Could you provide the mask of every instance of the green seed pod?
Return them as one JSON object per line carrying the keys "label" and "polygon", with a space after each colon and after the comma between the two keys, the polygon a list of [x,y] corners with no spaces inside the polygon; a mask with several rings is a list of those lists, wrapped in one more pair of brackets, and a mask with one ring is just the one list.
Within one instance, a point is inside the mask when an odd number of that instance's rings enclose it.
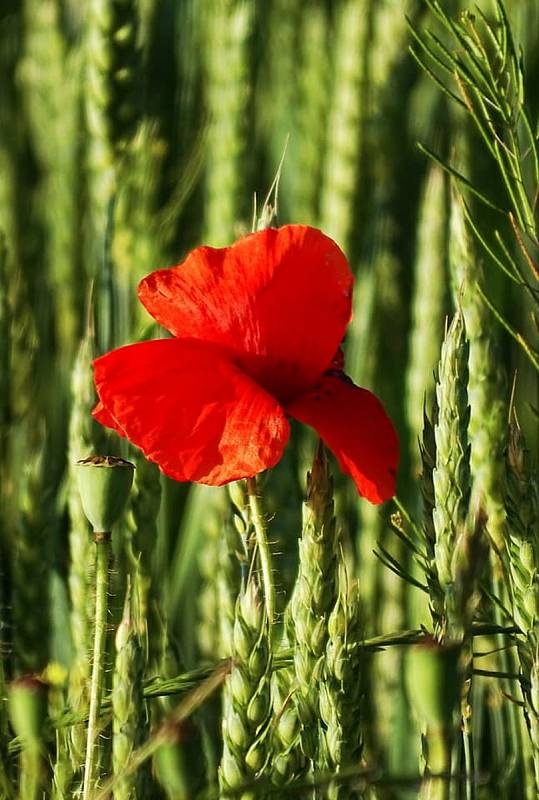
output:
{"label": "green seed pod", "polygon": [[[245,592],[239,597],[240,611],[240,616],[245,625],[254,630],[260,630],[262,623],[262,607],[259,590],[256,584],[250,582],[246,588]],[[244,655],[246,659],[248,654]]]}
{"label": "green seed pod", "polygon": [[535,661],[532,667],[530,677],[531,689],[530,694],[531,702],[532,706],[536,713],[536,715],[539,710],[539,662]]}
{"label": "green seed pod", "polygon": [[294,774],[294,772],[300,768],[300,759],[293,748],[290,751],[281,753],[273,757],[272,764],[272,769],[274,782],[278,785],[288,782],[289,774]]}
{"label": "green seed pod", "polygon": [[450,727],[453,713],[459,698],[459,659],[461,648],[458,644],[447,644],[443,645],[432,640],[409,648],[406,657],[406,679],[409,698],[417,716],[429,729],[444,729]]}
{"label": "green seed pod", "polygon": [[296,710],[299,722],[303,728],[309,729],[315,719],[313,708],[305,698],[299,694],[296,698]]}
{"label": "green seed pod", "polygon": [[328,728],[324,733],[324,737],[325,745],[327,749],[327,753],[331,761],[337,764],[341,761],[342,737],[342,733],[338,725],[332,724],[330,720]]}
{"label": "green seed pod", "polygon": [[510,564],[510,576],[514,587],[521,593],[527,589],[529,581],[529,573],[525,572],[519,562],[513,561]]}
{"label": "green seed pod", "polygon": [[278,730],[279,738],[282,742],[286,741],[293,742],[297,737],[299,730],[299,722],[295,708],[291,706],[286,709],[282,713],[277,726]]}
{"label": "green seed pod", "polygon": [[251,634],[243,619],[236,618],[233,631],[233,642],[235,651],[242,661],[248,661],[252,648],[252,641]]}
{"label": "green seed pod", "polygon": [[239,481],[234,481],[227,486],[229,495],[232,502],[236,507],[240,513],[244,512],[247,507],[247,497],[244,483]]}
{"label": "green seed pod", "polygon": [[220,765],[221,777],[224,784],[230,787],[240,786],[244,781],[244,777],[238,764],[235,758],[225,751]]}
{"label": "green seed pod", "polygon": [[77,462],[77,480],[84,512],[96,533],[101,532],[110,532],[113,526],[118,519],[126,504],[133,481],[134,465],[130,462],[123,459],[111,456],[92,456]]}
{"label": "green seed pod", "polygon": [[248,731],[245,727],[242,716],[236,713],[232,707],[228,712],[223,724],[226,728],[226,734],[233,745],[244,750],[248,747],[249,741]]}
{"label": "green seed pod", "polygon": [[515,623],[521,630],[525,630],[530,629],[531,621],[528,615],[523,613],[521,606],[515,606],[514,613],[513,615]]}
{"label": "green seed pod", "polygon": [[[316,719],[311,719],[303,726],[301,733],[301,738],[300,743],[301,751],[307,759],[314,759],[318,749],[318,744],[319,734]],[[299,705],[298,707],[298,716],[301,716]]]}
{"label": "green seed pod", "polygon": [[253,650],[248,660],[248,666],[249,672],[253,675],[262,675],[267,665],[267,656],[263,649],[258,648]]}
{"label": "green seed pod", "polygon": [[257,725],[264,721],[268,716],[270,709],[270,699],[269,688],[265,682],[264,683],[250,701],[247,710],[247,718],[252,724]]}
{"label": "green seed pod", "polygon": [[327,638],[327,620],[323,618],[314,623],[311,631],[310,644],[313,652],[320,652],[326,644]]}
{"label": "green seed pod", "polygon": [[248,530],[248,526],[243,517],[238,514],[234,514],[233,519],[235,527],[239,535],[243,537],[247,534]]}
{"label": "green seed pod", "polygon": [[538,562],[536,555],[534,544],[528,541],[525,541],[520,544],[519,553],[520,562],[521,562],[524,568],[530,572],[534,571]]}
{"label": "green seed pod", "polygon": [[539,619],[539,588],[536,581],[535,581],[524,594],[523,601],[524,608],[532,618],[535,620]]}
{"label": "green seed pod", "polygon": [[255,773],[259,773],[263,768],[265,764],[267,756],[267,749],[264,743],[258,740],[248,750],[245,757],[245,762],[250,769]]}
{"label": "green seed pod", "polygon": [[26,747],[41,749],[41,744],[45,722],[47,715],[48,684],[35,675],[26,675],[12,681],[8,688],[8,703],[10,720],[14,731]]}
{"label": "green seed pod", "polygon": [[251,693],[251,687],[249,681],[247,680],[239,665],[238,668],[233,671],[229,677],[231,692],[236,701],[243,706],[247,705],[250,699]]}
{"label": "green seed pod", "polygon": [[332,713],[332,699],[330,689],[327,683],[325,682],[320,685],[319,706],[321,719],[326,725],[330,724]]}
{"label": "green seed pod", "polygon": [[314,683],[318,682],[321,679],[324,672],[324,660],[325,662],[324,656],[322,656],[313,664],[312,671],[311,681]]}
{"label": "green seed pod", "polygon": [[[310,626],[309,628],[310,621],[305,612],[305,616],[299,616],[294,619],[294,630],[297,640],[303,642],[308,642],[310,637]],[[307,659],[309,656],[303,653],[299,653],[297,657],[298,662],[302,659]],[[298,581],[295,586],[299,588]],[[307,664],[306,669],[310,668]]]}

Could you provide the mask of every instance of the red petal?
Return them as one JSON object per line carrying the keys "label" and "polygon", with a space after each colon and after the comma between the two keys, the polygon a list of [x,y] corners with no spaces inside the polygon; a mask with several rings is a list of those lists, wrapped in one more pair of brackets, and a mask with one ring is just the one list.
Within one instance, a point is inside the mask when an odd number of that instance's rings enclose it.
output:
{"label": "red petal", "polygon": [[119,435],[124,436],[126,435],[119,425],[104,406],[100,400],[93,410],[92,415],[99,423],[116,431]]}
{"label": "red petal", "polygon": [[334,453],[343,472],[351,475],[361,495],[373,503],[380,503],[391,498],[395,493],[396,470],[399,458],[399,447],[396,432],[381,403],[371,392],[356,386],[345,376],[326,375],[307,393],[294,401],[285,408],[290,415],[314,428],[326,444]]}
{"label": "red petal", "polygon": [[229,248],[219,249],[201,247],[195,250],[177,267],[156,271],[142,280],[139,286],[139,298],[153,317],[176,336],[214,343],[228,350],[251,377],[283,401],[305,391],[329,366],[340,344],[350,318],[353,277],[344,255],[337,244],[316,229],[298,225],[289,225],[276,229],[266,229],[245,237]]}
{"label": "red petal", "polygon": [[163,339],[126,346],[102,356],[94,362],[95,382],[100,401],[95,414],[100,421],[121,431],[168,475],[177,480],[219,485],[239,478],[250,477],[272,466],[280,459],[289,435],[289,424],[278,402],[213,349],[203,344],[171,339]]}

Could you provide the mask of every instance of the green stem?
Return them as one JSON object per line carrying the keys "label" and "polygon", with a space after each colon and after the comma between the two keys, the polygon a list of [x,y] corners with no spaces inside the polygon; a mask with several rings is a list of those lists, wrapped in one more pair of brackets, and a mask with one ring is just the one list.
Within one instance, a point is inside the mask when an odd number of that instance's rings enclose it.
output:
{"label": "green stem", "polygon": [[87,735],[86,757],[84,773],[83,800],[89,800],[92,789],[94,788],[95,756],[96,743],[98,732],[98,721],[102,697],[106,638],[107,606],[109,552],[110,546],[110,532],[94,533],[94,538],[96,545],[96,588],[95,623],[92,672],[90,690],[90,702]]}
{"label": "green stem", "polygon": [[473,741],[471,719],[463,714],[463,741],[465,769],[465,796],[466,800],[475,800],[476,795],[475,788],[475,762],[473,746]]}
{"label": "green stem", "polygon": [[464,680],[462,684],[460,710],[462,725],[462,738],[465,773],[465,800],[476,800],[475,754],[474,753],[473,730],[472,684],[474,664],[473,659],[473,640],[467,633],[463,646],[463,652],[466,658],[466,665],[464,671]]}
{"label": "green stem", "polygon": [[39,748],[32,745],[28,745],[22,750],[20,764],[21,768],[20,787],[20,800],[37,800],[40,795],[41,781],[41,770],[42,766],[41,759],[41,754]]}
{"label": "green stem", "polygon": [[426,774],[421,788],[420,799],[425,800],[448,800],[451,762],[451,732],[443,728],[430,728],[427,733],[427,757]]}
{"label": "green stem", "polygon": [[275,614],[275,589],[273,581],[272,555],[267,536],[267,524],[262,510],[256,478],[247,478],[247,489],[253,526],[255,531],[256,541],[259,554],[264,592],[266,612],[270,631],[271,632]]}
{"label": "green stem", "polygon": [[537,752],[534,749],[533,758],[533,763],[535,779],[535,790],[539,792],[539,760]]}

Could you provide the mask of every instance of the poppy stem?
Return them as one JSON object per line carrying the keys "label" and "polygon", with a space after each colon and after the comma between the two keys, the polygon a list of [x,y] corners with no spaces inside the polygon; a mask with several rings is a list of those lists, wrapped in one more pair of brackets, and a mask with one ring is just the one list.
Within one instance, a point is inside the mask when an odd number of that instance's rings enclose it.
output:
{"label": "poppy stem", "polygon": [[90,796],[94,789],[95,755],[98,732],[98,724],[102,695],[106,645],[107,602],[110,542],[110,533],[94,534],[96,546],[96,592],[93,661],[90,691],[90,700],[85,767],[84,772],[83,800],[89,800]]}
{"label": "poppy stem", "polygon": [[246,478],[250,511],[258,549],[262,574],[266,611],[269,627],[271,632],[275,614],[275,589],[273,581],[272,555],[267,536],[267,523],[263,512],[256,478]]}

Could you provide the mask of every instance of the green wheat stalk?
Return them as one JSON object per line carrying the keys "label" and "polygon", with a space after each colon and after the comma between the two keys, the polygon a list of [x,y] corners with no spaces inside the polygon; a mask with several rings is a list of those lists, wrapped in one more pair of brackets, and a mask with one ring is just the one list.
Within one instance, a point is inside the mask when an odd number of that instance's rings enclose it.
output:
{"label": "green wheat stalk", "polygon": [[[301,0],[274,0],[268,8],[268,12],[264,17],[264,24],[267,34],[267,54],[261,89],[254,94],[256,109],[256,123],[260,130],[260,136],[267,140],[267,148],[272,169],[279,163],[285,151],[285,167],[281,178],[282,200],[286,207],[293,207],[297,192],[302,192],[296,182],[310,179],[299,174],[299,164],[301,144],[309,148],[309,141],[314,132],[310,131],[309,140],[300,142],[301,134],[300,116],[305,106],[310,108],[314,101],[312,94],[300,96],[299,85],[305,68],[300,68],[300,48],[309,46],[308,41],[301,36],[301,27],[304,14]],[[311,3],[305,17],[317,14],[316,3]],[[323,57],[319,51],[315,57],[319,65]],[[300,216],[297,221],[303,221]],[[320,120],[315,121],[319,126]]]}
{"label": "green wheat stalk", "polygon": [[[95,393],[90,365],[93,351],[93,337],[88,330],[85,337],[81,342],[72,371],[71,384],[72,401],[68,432],[68,489],[67,502],[69,518],[69,549],[70,559],[68,577],[68,584],[70,599],[70,623],[73,648],[73,658],[69,675],[69,700],[76,714],[87,710],[90,673],[91,664],[89,658],[92,624],[92,578],[95,568],[95,555],[90,536],[90,528],[82,507],[75,476],[76,462],[93,452],[95,440],[90,412],[95,402]],[[74,726],[71,732],[72,757],[73,767],[78,770],[83,762],[86,736],[82,726]]]}
{"label": "green wheat stalk", "polygon": [[44,170],[44,177],[41,200],[47,228],[47,268],[50,276],[55,312],[54,316],[62,355],[66,356],[72,353],[80,328],[84,298],[77,275],[80,264],[78,249],[79,206],[77,200],[80,183],[78,168],[80,125],[80,52],[75,49],[70,50],[63,33],[59,6],[53,1],[36,2],[30,0],[25,5],[25,50],[20,66],[23,85],[25,106],[36,151]]}
{"label": "green wheat stalk", "polygon": [[434,430],[436,446],[436,464],[432,474],[434,493],[433,523],[436,540],[434,548],[439,582],[444,595],[444,615],[442,636],[458,640],[462,637],[461,621],[456,610],[458,603],[455,593],[453,567],[453,559],[457,540],[465,525],[468,512],[470,492],[469,444],[468,439],[469,410],[467,390],[468,380],[468,347],[462,313],[458,311],[455,315],[447,331],[442,347],[436,390],[438,410],[438,420]]}
{"label": "green wheat stalk", "polygon": [[[457,181],[462,191],[473,196],[506,219],[510,227],[484,229],[473,214],[467,213],[474,234],[489,257],[511,281],[523,288],[535,307],[539,301],[537,286],[539,275],[536,264],[538,239],[536,204],[539,182],[539,151],[532,121],[530,102],[527,96],[523,62],[503,2],[495,0],[493,20],[484,13],[463,12],[457,20],[446,14],[438,0],[427,0],[427,4],[447,37],[448,43],[429,29],[420,31],[411,25],[414,42],[412,54],[448,97],[468,116],[479,135],[484,152],[488,154],[497,172],[505,194],[502,208],[493,192],[483,190],[451,164],[446,163],[426,147],[425,152],[444,167]],[[535,368],[539,368],[537,343],[528,339],[513,327],[495,307],[483,289],[479,287],[479,292],[494,314],[523,350]]]}
{"label": "green wheat stalk", "polygon": [[112,681],[112,764],[113,774],[120,774],[113,791],[114,800],[133,800],[144,797],[144,775],[142,771],[132,773],[127,776],[122,775],[134,750],[141,745],[146,737],[148,727],[143,694],[143,676],[145,664],[144,645],[139,633],[140,624],[133,618],[131,590],[129,586],[125,600],[123,615],[115,636],[115,647],[116,653]]}
{"label": "green wheat stalk", "polygon": [[300,724],[299,746],[312,771],[317,759],[319,744],[319,710],[318,683],[323,673],[328,637],[328,620],[337,599],[337,551],[336,522],[334,512],[333,483],[323,445],[319,442],[314,456],[311,470],[307,476],[306,499],[303,506],[303,521],[302,534],[299,543],[299,559],[298,574],[286,614],[288,637],[294,649],[294,666],[293,701]]}
{"label": "green wheat stalk", "polygon": [[19,475],[18,509],[13,547],[12,577],[13,637],[14,655],[18,673],[38,672],[44,668],[49,658],[48,643],[49,620],[48,597],[48,570],[49,566],[47,540],[49,521],[48,509],[43,505],[44,479],[44,469],[47,456],[43,437],[38,435],[36,439],[27,441],[28,462]]}
{"label": "green wheat stalk", "polygon": [[199,614],[197,628],[199,651],[205,659],[212,660],[217,652],[226,657],[232,653],[232,640],[236,602],[240,589],[240,560],[245,562],[245,549],[241,542],[249,538],[250,523],[245,489],[241,483],[233,483],[228,486],[231,503],[224,506],[220,503],[205,515],[205,537],[198,561],[202,582],[198,602]]}
{"label": "green wheat stalk", "polygon": [[[119,301],[118,314],[122,317],[117,326],[125,339],[140,326],[147,326],[148,318],[146,311],[137,300],[134,288],[140,279],[151,270],[166,265],[165,251],[172,235],[166,230],[177,223],[177,210],[162,207],[160,197],[164,165],[167,155],[167,142],[157,121],[143,120],[138,127],[123,158],[123,175],[117,191],[114,218],[114,232],[111,248],[111,254],[116,270],[116,278]],[[181,178],[178,185],[183,185]]]}
{"label": "green wheat stalk", "polygon": [[470,466],[475,494],[482,497],[482,503],[488,518],[488,531],[495,546],[501,553],[504,543],[505,511],[503,501],[503,455],[505,444],[505,423],[507,412],[503,389],[503,377],[500,373],[498,349],[492,333],[493,321],[491,313],[476,291],[476,284],[482,281],[482,273],[474,243],[467,229],[462,200],[453,193],[451,208],[450,245],[450,263],[456,304],[460,307],[464,320],[469,347],[469,363],[468,396],[470,408],[469,439],[471,444]]}
{"label": "green wheat stalk", "polygon": [[[241,569],[239,561],[244,558],[240,538],[244,533],[244,517],[236,507],[230,515],[230,511],[226,511],[223,518],[221,527],[217,561],[218,569],[216,581],[219,628],[219,647],[217,652],[224,657],[231,655],[233,648],[233,636],[236,600],[240,590],[240,573]],[[236,483],[234,495],[237,499],[241,487]]]}
{"label": "green wheat stalk", "polygon": [[328,128],[325,159],[320,204],[320,227],[344,248],[348,248],[357,212],[355,205],[356,191],[359,179],[359,170],[362,141],[362,83],[365,67],[365,42],[368,28],[369,0],[341,0],[337,7],[332,88],[328,114]]}
{"label": "green wheat stalk", "polygon": [[204,240],[216,247],[230,243],[235,237],[236,224],[242,219],[242,198],[244,194],[245,159],[247,155],[244,126],[247,117],[250,89],[248,78],[250,37],[252,32],[254,9],[253,0],[212,0],[206,10],[206,66],[207,100],[209,118],[206,144],[205,185],[205,231]]}
{"label": "green wheat stalk", "polygon": [[90,273],[95,274],[96,265],[101,263],[107,220],[111,214],[111,205],[117,189],[118,172],[122,157],[131,143],[139,113],[138,103],[140,95],[139,90],[138,9],[135,0],[92,0],[88,7],[85,29],[84,99],[85,121],[88,135],[86,144],[88,175],[88,192],[91,223],[88,242],[88,254]]}
{"label": "green wheat stalk", "polygon": [[[451,204],[449,257],[455,303],[460,306],[464,317],[469,347],[469,369],[468,394],[470,409],[469,431],[471,480],[473,493],[480,501],[486,517],[486,529],[492,545],[489,556],[492,563],[491,583],[494,593],[504,599],[504,585],[502,557],[504,551],[506,516],[504,505],[504,452],[506,439],[507,395],[503,371],[500,365],[499,348],[494,329],[492,313],[475,287],[485,284],[477,247],[465,218],[463,200],[453,190]],[[514,655],[502,649],[499,656],[501,672],[515,672]],[[514,706],[507,705],[502,711],[508,715],[508,724],[514,728],[517,723]],[[505,690],[510,693],[516,690],[515,685],[505,682]],[[496,622],[502,622],[501,609],[495,609]]]}
{"label": "green wheat stalk", "polygon": [[518,653],[522,678],[521,682],[525,704],[526,718],[531,745],[536,787],[539,792],[539,707],[538,682],[539,668],[538,655],[539,641],[537,620],[539,616],[539,548],[537,542],[537,530],[539,519],[539,497],[536,478],[521,429],[516,421],[511,424],[506,458],[507,464],[507,490],[506,499],[507,521],[507,536],[506,543],[512,601],[512,614],[523,635],[518,641]]}
{"label": "green wheat stalk", "polygon": [[[314,225],[319,217],[319,191],[327,131],[325,121],[328,112],[330,73],[330,65],[328,45],[328,24],[327,11],[322,3],[316,2],[302,10],[299,22],[299,63],[297,69],[297,82],[296,123],[293,136],[290,142],[290,158],[293,162],[294,179],[290,183],[291,198],[295,220]],[[289,77],[284,74],[283,78],[286,83]]]}
{"label": "green wheat stalk", "polygon": [[[526,89],[522,61],[513,36],[506,10],[501,0],[496,0],[494,20],[490,21],[484,13],[464,12],[457,21],[450,18],[437,0],[427,0],[427,4],[453,42],[453,48],[449,48],[429,30],[418,33],[412,30],[415,40],[414,53],[420,64],[427,68],[434,62],[434,71],[430,70],[431,75],[441,80],[441,87],[470,117],[480,136],[485,149],[490,155],[499,172],[513,213],[521,230],[537,243],[537,223],[534,210],[534,203],[539,177],[538,149],[526,101]],[[452,88],[446,82],[447,75],[451,76]],[[531,167],[528,171],[527,160]]]}
{"label": "green wheat stalk", "polygon": [[219,590],[216,568],[223,544],[221,540],[222,534],[217,513],[206,514],[205,527],[205,535],[198,554],[197,564],[201,580],[201,584],[197,601],[197,619],[196,632],[198,653],[204,660],[212,658],[216,652],[220,652],[221,642],[220,625]]}
{"label": "green wheat stalk", "polygon": [[[361,726],[362,721],[361,704],[362,681],[361,676],[361,649],[350,647],[361,640],[361,631],[359,611],[359,595],[357,582],[351,585],[343,564],[340,564],[337,601],[328,621],[328,638],[323,678],[320,688],[320,701],[321,735],[318,767],[320,771],[335,775],[359,764],[362,748]],[[329,786],[327,793],[328,800],[342,800],[357,796],[351,787],[346,784]]]}
{"label": "green wheat stalk", "polygon": [[131,562],[131,575],[133,596],[136,604],[136,616],[140,627],[139,634],[143,638],[148,674],[156,674],[162,659],[164,614],[156,589],[156,577],[154,567],[154,556],[158,533],[158,517],[161,500],[161,482],[160,473],[156,465],[147,460],[143,455],[139,454],[135,461],[136,468],[134,484],[129,503],[127,526],[131,534],[126,545]]}
{"label": "green wheat stalk", "polygon": [[278,670],[273,675],[272,689],[275,718],[272,737],[273,763],[273,780],[279,785],[288,784],[305,775],[314,764],[318,753],[318,699],[314,685],[321,672],[327,637],[327,623],[336,595],[336,530],[334,514],[333,485],[323,445],[319,442],[314,455],[311,469],[307,474],[306,498],[303,505],[302,535],[299,544],[299,567],[292,594],[285,613],[285,639],[293,651],[293,666]]}
{"label": "green wheat stalk", "polygon": [[223,690],[223,717],[222,724],[223,752],[219,770],[219,780],[222,791],[233,791],[253,779],[261,777],[267,773],[269,752],[268,746],[271,715],[270,681],[271,675],[271,652],[269,643],[268,626],[264,603],[254,575],[248,581],[237,601],[233,637],[233,668]]}
{"label": "green wheat stalk", "polygon": [[422,428],[423,420],[422,407],[431,408],[433,391],[433,375],[437,364],[443,333],[443,316],[447,268],[447,184],[442,170],[434,165],[429,171],[425,182],[418,213],[417,241],[414,274],[414,293],[412,303],[412,325],[408,366],[406,376],[406,413],[412,441],[411,453],[418,454],[416,443]]}
{"label": "green wheat stalk", "polygon": [[435,626],[440,624],[443,613],[443,592],[438,579],[435,554],[436,538],[436,532],[433,518],[436,499],[433,476],[436,465],[436,442],[434,430],[438,419],[438,406],[435,398],[433,398],[432,422],[425,411],[421,445],[420,450],[422,464],[421,489],[423,504],[423,519],[422,528],[428,565],[427,577],[433,621]]}

